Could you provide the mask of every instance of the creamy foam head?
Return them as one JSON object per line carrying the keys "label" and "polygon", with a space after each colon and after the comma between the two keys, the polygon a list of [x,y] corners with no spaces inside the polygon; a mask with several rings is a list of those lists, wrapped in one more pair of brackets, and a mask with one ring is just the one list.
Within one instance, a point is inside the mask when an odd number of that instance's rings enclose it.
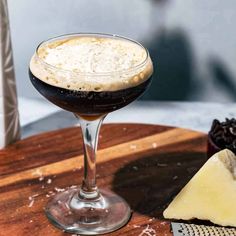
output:
{"label": "creamy foam head", "polygon": [[65,39],[60,39],[46,42],[41,45],[33,56],[30,63],[30,70],[36,77],[45,82],[54,86],[75,90],[90,91],[113,91],[135,86],[143,82],[150,77],[153,69],[151,60],[145,49],[140,45],[134,42],[124,39],[116,37],[108,37],[94,36],[70,36]]}

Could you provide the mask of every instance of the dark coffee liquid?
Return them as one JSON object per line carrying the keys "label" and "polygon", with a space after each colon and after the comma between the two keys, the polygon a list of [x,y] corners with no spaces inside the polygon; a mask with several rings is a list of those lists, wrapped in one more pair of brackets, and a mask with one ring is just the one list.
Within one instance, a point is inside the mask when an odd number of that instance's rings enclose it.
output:
{"label": "dark coffee liquid", "polygon": [[30,70],[29,71],[30,79],[35,88],[45,97],[50,101],[56,105],[64,109],[77,114],[81,116],[89,117],[96,116],[100,116],[116,110],[121,108],[125,106],[133,101],[138,97],[145,91],[151,80],[150,78],[145,81],[137,86],[125,89],[114,91],[103,91],[101,92],[87,91],[71,90],[50,85],[46,83],[34,76]]}

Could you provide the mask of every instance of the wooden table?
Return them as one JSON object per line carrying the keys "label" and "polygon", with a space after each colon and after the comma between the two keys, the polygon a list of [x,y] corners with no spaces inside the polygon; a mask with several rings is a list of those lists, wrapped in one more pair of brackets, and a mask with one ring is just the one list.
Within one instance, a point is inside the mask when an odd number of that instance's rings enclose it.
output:
{"label": "wooden table", "polygon": [[[100,136],[97,163],[97,178],[98,186],[112,189],[126,199],[133,210],[132,218],[126,226],[108,235],[120,235],[124,236],[133,235],[137,236],[156,235],[162,235],[167,236],[172,235],[169,221],[163,219],[162,211],[176,194],[188,181],[206,160],[206,135],[198,132],[177,128],[150,125],[128,124],[109,124],[102,127]],[[83,152],[80,128],[72,128],[45,133],[22,140],[0,151],[0,236],[25,236],[29,235],[38,236],[70,235],[59,230],[50,224],[44,214],[44,207],[50,197],[70,186],[81,184],[83,169]],[[150,234],[145,234],[149,230]]]}

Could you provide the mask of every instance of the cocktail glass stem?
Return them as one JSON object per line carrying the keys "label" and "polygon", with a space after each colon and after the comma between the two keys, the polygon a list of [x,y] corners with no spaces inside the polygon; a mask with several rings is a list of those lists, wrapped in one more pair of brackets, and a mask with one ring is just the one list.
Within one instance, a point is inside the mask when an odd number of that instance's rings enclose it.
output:
{"label": "cocktail glass stem", "polygon": [[111,191],[102,188],[98,189],[96,185],[96,153],[100,128],[105,116],[105,115],[95,119],[89,119],[89,120],[75,114],[79,120],[83,136],[84,154],[84,175],[82,185],[78,188],[70,188],[63,192],[59,193],[52,199],[48,203],[46,209],[45,207],[46,214],[51,222],[58,227],[68,232],[77,233],[84,235],[96,235],[111,232],[121,227],[129,220],[131,213],[130,208],[126,201]]}
{"label": "cocktail glass stem", "polygon": [[105,117],[106,116],[103,116],[95,120],[86,120],[80,117],[79,116],[79,120],[82,132],[83,137],[84,153],[84,177],[83,179],[81,188],[79,192],[79,197],[82,199],[87,199],[89,200],[98,198],[100,194],[96,185],[96,155],[98,140],[99,133],[101,125]]}

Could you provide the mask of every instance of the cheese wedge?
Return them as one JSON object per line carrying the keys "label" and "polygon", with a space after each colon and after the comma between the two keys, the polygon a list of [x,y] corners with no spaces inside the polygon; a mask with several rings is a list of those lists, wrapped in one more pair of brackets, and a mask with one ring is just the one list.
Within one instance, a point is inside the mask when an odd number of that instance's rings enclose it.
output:
{"label": "cheese wedge", "polygon": [[172,219],[180,219],[187,220],[195,218],[203,220],[208,220],[216,224],[224,226],[232,226],[236,227],[236,156],[230,150],[226,149],[219,152],[212,156],[193,177],[173,200],[166,209],[163,214],[165,218]]}

